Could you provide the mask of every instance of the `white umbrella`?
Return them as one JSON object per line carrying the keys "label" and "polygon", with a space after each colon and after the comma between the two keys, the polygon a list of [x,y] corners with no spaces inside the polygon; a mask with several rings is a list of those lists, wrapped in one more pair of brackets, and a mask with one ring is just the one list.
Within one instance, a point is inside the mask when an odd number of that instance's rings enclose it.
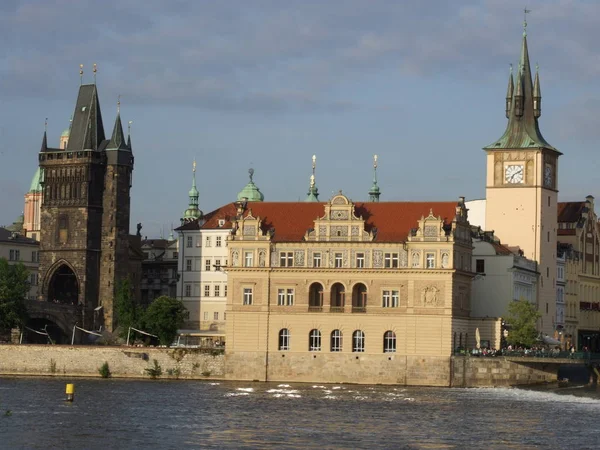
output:
{"label": "white umbrella", "polygon": [[476,346],[477,349],[480,349],[480,344],[481,340],[480,337],[480,333],[479,328],[476,328],[475,332]]}

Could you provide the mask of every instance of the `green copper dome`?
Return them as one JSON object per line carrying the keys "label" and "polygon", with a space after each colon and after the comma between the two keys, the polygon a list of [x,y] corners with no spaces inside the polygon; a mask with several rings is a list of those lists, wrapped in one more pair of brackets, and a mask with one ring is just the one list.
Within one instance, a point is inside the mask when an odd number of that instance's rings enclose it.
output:
{"label": "green copper dome", "polygon": [[38,167],[32,179],[30,187],[29,193],[36,192],[41,192],[42,188],[40,183],[41,177],[41,169]]}
{"label": "green copper dome", "polygon": [[61,136],[62,137],[69,137],[70,135],[70,128],[65,129],[62,133]]}
{"label": "green copper dome", "polygon": [[261,202],[264,201],[264,196],[256,185],[253,181],[253,177],[254,171],[253,169],[249,169],[250,179],[249,183],[238,193],[237,197],[238,201],[246,200],[249,201]]}

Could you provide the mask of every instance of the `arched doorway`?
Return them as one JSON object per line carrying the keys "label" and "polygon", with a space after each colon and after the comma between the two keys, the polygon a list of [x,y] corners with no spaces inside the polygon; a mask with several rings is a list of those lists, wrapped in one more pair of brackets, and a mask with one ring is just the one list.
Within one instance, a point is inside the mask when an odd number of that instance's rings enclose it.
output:
{"label": "arched doorway", "polygon": [[366,312],[367,300],[367,290],[366,286],[362,283],[358,283],[353,287],[352,298],[352,312]]}
{"label": "arched doorway", "polygon": [[47,301],[54,303],[72,305],[78,305],[79,289],[77,277],[71,268],[65,264],[61,264],[54,272],[50,280],[48,287],[48,292]]}
{"label": "arched doorway", "polygon": [[311,285],[309,291],[309,311],[313,311],[318,312],[322,311],[323,303],[323,288],[322,284],[316,282]]}
{"label": "arched doorway", "polygon": [[44,318],[31,318],[27,323],[25,328],[21,331],[23,332],[22,343],[39,344],[70,344],[70,338],[65,333],[60,326],[51,320]]}
{"label": "arched doorway", "polygon": [[336,283],[331,286],[330,307],[330,312],[343,312],[345,303],[345,290],[344,286],[340,283]]}

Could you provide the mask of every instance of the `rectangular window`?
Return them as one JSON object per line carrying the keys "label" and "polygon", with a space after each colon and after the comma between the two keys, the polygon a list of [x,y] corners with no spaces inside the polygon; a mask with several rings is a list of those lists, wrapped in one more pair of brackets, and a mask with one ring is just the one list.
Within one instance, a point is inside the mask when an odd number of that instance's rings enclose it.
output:
{"label": "rectangular window", "polygon": [[426,253],[426,268],[431,269],[435,268],[435,254],[433,253]]}
{"label": "rectangular window", "polygon": [[178,252],[173,252],[173,259],[177,259],[178,257]]}
{"label": "rectangular window", "polygon": [[14,261],[19,261],[20,259],[20,250],[10,250],[9,255],[9,260]]}
{"label": "rectangular window", "polygon": [[387,268],[398,268],[399,266],[399,257],[398,253],[385,253],[384,256],[384,267]]}
{"label": "rectangular window", "polygon": [[187,236],[186,247],[188,248],[192,248],[193,246],[193,237],[191,236]]}
{"label": "rectangular window", "polygon": [[341,253],[335,253],[335,268],[339,268],[343,267],[343,254]]}
{"label": "rectangular window", "polygon": [[192,271],[192,259],[190,258],[188,259],[186,259],[186,271]]}
{"label": "rectangular window", "polygon": [[34,251],[33,250],[32,255],[31,261],[35,263],[35,262],[39,262],[39,258],[37,257],[38,253],[39,252]]}
{"label": "rectangular window", "polygon": [[222,238],[221,236],[217,236],[216,238],[216,242],[215,243],[216,247],[221,247],[222,245]]}
{"label": "rectangular window", "polygon": [[214,288],[214,295],[215,297],[219,297],[220,295],[220,285],[215,285]]}
{"label": "rectangular window", "polygon": [[245,252],[244,265],[246,267],[252,267],[253,265],[253,252]]}
{"label": "rectangular window", "polygon": [[313,253],[313,267],[317,268],[321,267],[321,253],[319,252],[315,252],[317,253]]}
{"label": "rectangular window", "polygon": [[227,297],[227,285],[224,285],[224,296]]}
{"label": "rectangular window", "polygon": [[294,300],[294,289],[278,289],[278,306],[293,306]]}
{"label": "rectangular window", "polygon": [[37,285],[36,284],[35,280],[36,278],[36,274],[30,274],[30,284],[33,286]]}
{"label": "rectangular window", "polygon": [[205,297],[209,297],[210,295],[210,285],[205,285],[204,288],[204,295]]}
{"label": "rectangular window", "polygon": [[208,312],[204,312],[204,319],[205,321],[208,320]]}
{"label": "rectangular window", "polygon": [[191,286],[190,284],[186,284],[185,287],[185,295],[186,297],[190,297],[191,295]]}
{"label": "rectangular window", "polygon": [[243,304],[246,305],[252,305],[253,301],[253,292],[252,288],[244,288],[243,291]]}
{"label": "rectangular window", "polygon": [[214,320],[218,320],[219,318],[219,314],[218,312],[214,312]]}
{"label": "rectangular window", "polygon": [[549,277],[549,267],[547,267],[547,277]]}
{"label": "rectangular window", "polygon": [[547,241],[550,242],[550,233],[548,230],[547,235]]}
{"label": "rectangular window", "polygon": [[382,293],[382,307],[387,308],[397,308],[399,305],[399,290],[384,290]]}
{"label": "rectangular window", "polygon": [[363,253],[356,253],[356,268],[364,268],[365,266],[365,254]]}
{"label": "rectangular window", "polygon": [[216,271],[220,271],[221,269],[221,263],[220,259],[216,259],[215,262],[215,269]]}
{"label": "rectangular window", "polygon": [[280,267],[293,267],[293,252],[280,252]]}
{"label": "rectangular window", "polygon": [[211,247],[211,238],[210,236],[206,236],[205,239],[205,247]]}
{"label": "rectangular window", "polygon": [[211,260],[209,259],[208,258],[205,262],[205,271],[210,271],[211,269]]}
{"label": "rectangular window", "polygon": [[481,274],[485,273],[485,260],[483,259],[477,259],[476,262],[476,273]]}

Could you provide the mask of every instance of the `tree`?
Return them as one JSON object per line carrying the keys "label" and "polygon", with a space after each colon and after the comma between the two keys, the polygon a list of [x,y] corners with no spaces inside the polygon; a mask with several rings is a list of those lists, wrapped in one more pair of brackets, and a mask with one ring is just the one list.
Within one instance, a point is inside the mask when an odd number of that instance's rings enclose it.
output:
{"label": "tree", "polygon": [[536,306],[525,300],[520,300],[511,302],[508,309],[508,316],[504,319],[509,325],[509,332],[507,338],[507,342],[512,345],[530,347],[535,344],[538,333],[536,327],[536,322],[542,315],[537,311]]}
{"label": "tree", "polygon": [[115,307],[119,328],[119,334],[124,340],[127,336],[129,327],[139,327],[143,315],[143,311],[140,306],[136,304],[130,280],[127,277],[119,282],[115,298]]}
{"label": "tree", "polygon": [[148,307],[144,315],[144,324],[145,330],[158,336],[159,340],[162,345],[168,345],[172,343],[178,331],[182,326],[184,322],[184,314],[186,310],[183,304],[180,300],[166,296],[161,296],[154,300]]}
{"label": "tree", "polygon": [[30,275],[28,269],[21,263],[10,265],[5,258],[0,258],[0,333],[9,332],[12,328],[24,326],[27,320],[27,311],[24,303],[30,288],[29,277]]}

